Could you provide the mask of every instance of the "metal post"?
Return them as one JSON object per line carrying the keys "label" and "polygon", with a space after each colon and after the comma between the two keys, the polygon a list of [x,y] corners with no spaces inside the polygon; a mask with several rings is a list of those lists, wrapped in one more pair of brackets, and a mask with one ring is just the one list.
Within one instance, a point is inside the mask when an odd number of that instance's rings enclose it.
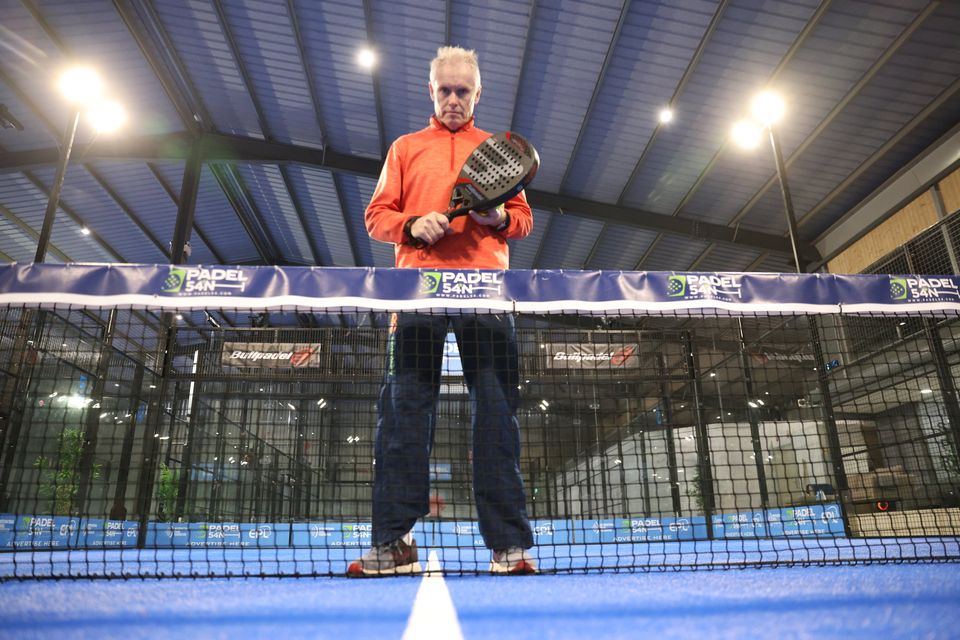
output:
{"label": "metal post", "polygon": [[[832,399],[826,374],[818,324],[813,316],[807,316],[808,323],[815,360],[819,390],[821,395],[821,405],[833,470],[840,499],[840,508],[843,520],[845,533],[849,538],[852,534],[846,511],[846,502],[849,497],[849,489],[845,471],[843,467],[840,443],[832,403]],[[797,228],[795,214],[778,136],[773,126],[769,126],[768,130],[775,161],[778,178],[783,198],[789,234],[797,273],[803,273],[797,250]]]}
{"label": "metal post", "polygon": [[713,515],[715,507],[714,485],[712,475],[712,465],[710,457],[708,433],[703,413],[703,394],[697,356],[692,336],[689,331],[684,331],[682,335],[682,342],[684,350],[688,376],[693,390],[694,416],[695,422],[697,465],[699,479],[698,488],[701,494],[707,534],[707,538],[712,540],[714,536],[713,523]]}
{"label": "metal post", "polygon": [[194,143],[185,166],[181,187],[179,207],[171,245],[171,264],[182,264],[188,256],[186,248],[190,240],[190,233],[193,226],[197,195],[199,187],[199,181],[202,165],[202,156],[201,145],[199,141]]}
{"label": "metal post", "polygon": [[[769,506],[769,497],[763,461],[763,454],[759,423],[755,410],[749,410],[748,415],[750,426],[751,439],[754,456],[762,508],[766,510]],[[743,374],[745,390],[748,398],[753,402],[756,397],[746,340],[742,320],[737,318],[738,335],[739,341],[741,366]]]}
{"label": "metal post", "polygon": [[118,314],[116,307],[112,307],[102,333],[94,384],[91,395],[93,402],[86,410],[86,425],[84,430],[83,441],[79,464],[79,485],[75,506],[80,509],[82,514],[92,515],[85,511],[92,483],[97,475],[94,460],[98,439],[101,408],[103,403],[109,371]]}
{"label": "metal post", "polygon": [[670,399],[670,392],[664,357],[662,351],[658,355],[657,360],[660,385],[660,392],[664,429],[666,440],[668,464],[668,471],[674,517],[682,516],[682,510],[677,463],[676,446],[673,431],[674,427],[672,407]]}
{"label": "metal post", "polygon": [[[157,360],[161,363],[158,388],[153,396],[154,411],[147,422],[148,428],[144,430],[144,448],[141,460],[141,472],[137,494],[137,510],[140,520],[138,547],[144,547],[155,479],[159,468],[159,444],[156,437],[148,437],[148,432],[159,435],[163,412],[162,407],[169,385],[169,377],[172,371],[173,352],[176,345],[176,321],[173,313],[164,312],[161,317]],[[186,257],[186,248],[192,226],[203,156],[201,144],[198,139],[194,144],[184,170],[178,213],[171,245],[171,264],[182,264]],[[181,466],[180,475],[188,474],[189,470]]]}
{"label": "metal post", "polygon": [[80,112],[76,111],[72,114],[65,131],[53,185],[50,192],[44,218],[39,236],[34,262],[43,263],[47,251],[57,208],[59,204],[59,198],[80,118]]}
{"label": "metal post", "polygon": [[784,162],[782,156],[780,142],[773,126],[769,126],[768,130],[775,161],[776,169],[783,199],[787,219],[789,238],[797,272],[803,273],[797,246],[797,225]]}
{"label": "metal post", "polygon": [[[114,494],[114,501],[109,515],[111,520],[125,520],[127,516],[126,501],[127,484],[129,476],[135,435],[141,404],[140,398],[145,369],[144,364],[137,362],[132,385],[131,408],[133,414],[132,419],[126,423],[120,461]],[[146,409],[144,405],[143,419],[146,419]]]}
{"label": "metal post", "polygon": [[[0,448],[3,454],[3,463],[0,469],[0,509],[9,510],[8,483],[19,441],[24,411],[23,405],[29,386],[34,362],[30,358],[35,358],[44,326],[44,313],[24,308],[15,337],[9,380],[5,388],[12,391],[0,397]],[[53,185],[50,192],[34,258],[34,263],[43,263],[46,254],[61,190],[79,122],[80,112],[75,110],[68,121],[61,147]],[[33,341],[29,339],[31,333],[34,337]]]}

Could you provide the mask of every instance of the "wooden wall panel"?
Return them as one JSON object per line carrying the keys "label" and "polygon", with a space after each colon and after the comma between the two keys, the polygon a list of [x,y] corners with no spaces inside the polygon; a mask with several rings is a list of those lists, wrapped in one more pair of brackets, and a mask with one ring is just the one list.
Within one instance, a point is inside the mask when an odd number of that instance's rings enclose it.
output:
{"label": "wooden wall panel", "polygon": [[927,191],[879,225],[827,263],[827,267],[830,273],[859,273],[867,267],[909,241],[919,233],[937,222],[937,214],[931,193]]}
{"label": "wooden wall panel", "polygon": [[960,210],[960,168],[939,182],[938,185],[943,199],[946,216]]}

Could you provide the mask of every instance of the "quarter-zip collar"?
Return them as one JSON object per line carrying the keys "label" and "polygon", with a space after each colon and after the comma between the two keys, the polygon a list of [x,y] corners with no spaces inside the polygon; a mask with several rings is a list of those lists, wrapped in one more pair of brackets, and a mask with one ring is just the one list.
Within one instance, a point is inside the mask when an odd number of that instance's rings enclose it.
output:
{"label": "quarter-zip collar", "polygon": [[449,166],[450,170],[456,170],[457,168],[455,159],[456,155],[456,142],[457,134],[470,132],[473,128],[474,117],[473,116],[455,131],[451,130],[434,115],[430,117],[429,128],[440,133],[449,133],[450,145]]}
{"label": "quarter-zip collar", "polygon": [[470,131],[473,127],[474,121],[474,115],[459,128],[455,131],[451,131],[447,126],[437,119],[435,115],[431,115],[429,125],[431,129],[448,132],[452,135],[459,133]]}

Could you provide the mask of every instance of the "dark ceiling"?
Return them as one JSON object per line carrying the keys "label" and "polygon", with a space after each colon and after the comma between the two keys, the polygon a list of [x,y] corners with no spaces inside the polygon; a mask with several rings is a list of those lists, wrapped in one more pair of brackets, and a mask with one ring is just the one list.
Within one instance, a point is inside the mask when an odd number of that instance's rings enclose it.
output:
{"label": "dark ceiling", "polygon": [[[728,142],[729,126],[747,111],[750,95],[767,86],[783,93],[789,109],[779,131],[797,215],[803,262],[818,260],[814,245],[849,211],[960,121],[960,3],[907,0],[574,1],[480,2],[426,0],[327,2],[299,0],[0,0],[0,102],[20,128],[0,128],[0,261],[33,261],[62,139],[71,113],[54,89],[55,74],[67,61],[80,60],[100,68],[109,92],[124,103],[131,117],[121,135],[97,135],[82,117],[66,177],[47,261],[169,263],[176,219],[189,213],[192,188],[197,189],[189,263],[255,264],[392,267],[393,247],[368,239],[362,217],[390,141],[425,124],[432,108],[426,89],[427,67],[438,46],[455,43],[479,51],[485,91],[477,110],[478,125],[490,131],[517,130],[538,146],[543,165],[528,197],[535,209],[535,231],[512,247],[513,268],[736,271],[793,271],[781,195],[769,147],[743,152]],[[356,54],[363,44],[375,46],[381,64],[372,72],[357,65]],[[658,112],[669,104],[677,114],[671,124],[659,125]]]}

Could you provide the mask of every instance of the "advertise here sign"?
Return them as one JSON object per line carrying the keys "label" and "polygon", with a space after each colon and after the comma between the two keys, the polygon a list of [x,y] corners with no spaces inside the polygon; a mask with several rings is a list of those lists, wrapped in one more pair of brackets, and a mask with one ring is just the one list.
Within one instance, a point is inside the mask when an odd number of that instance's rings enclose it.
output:
{"label": "advertise here sign", "polygon": [[224,342],[221,361],[223,365],[242,368],[279,369],[315,368],[320,367],[320,345],[307,343],[268,343]]}

